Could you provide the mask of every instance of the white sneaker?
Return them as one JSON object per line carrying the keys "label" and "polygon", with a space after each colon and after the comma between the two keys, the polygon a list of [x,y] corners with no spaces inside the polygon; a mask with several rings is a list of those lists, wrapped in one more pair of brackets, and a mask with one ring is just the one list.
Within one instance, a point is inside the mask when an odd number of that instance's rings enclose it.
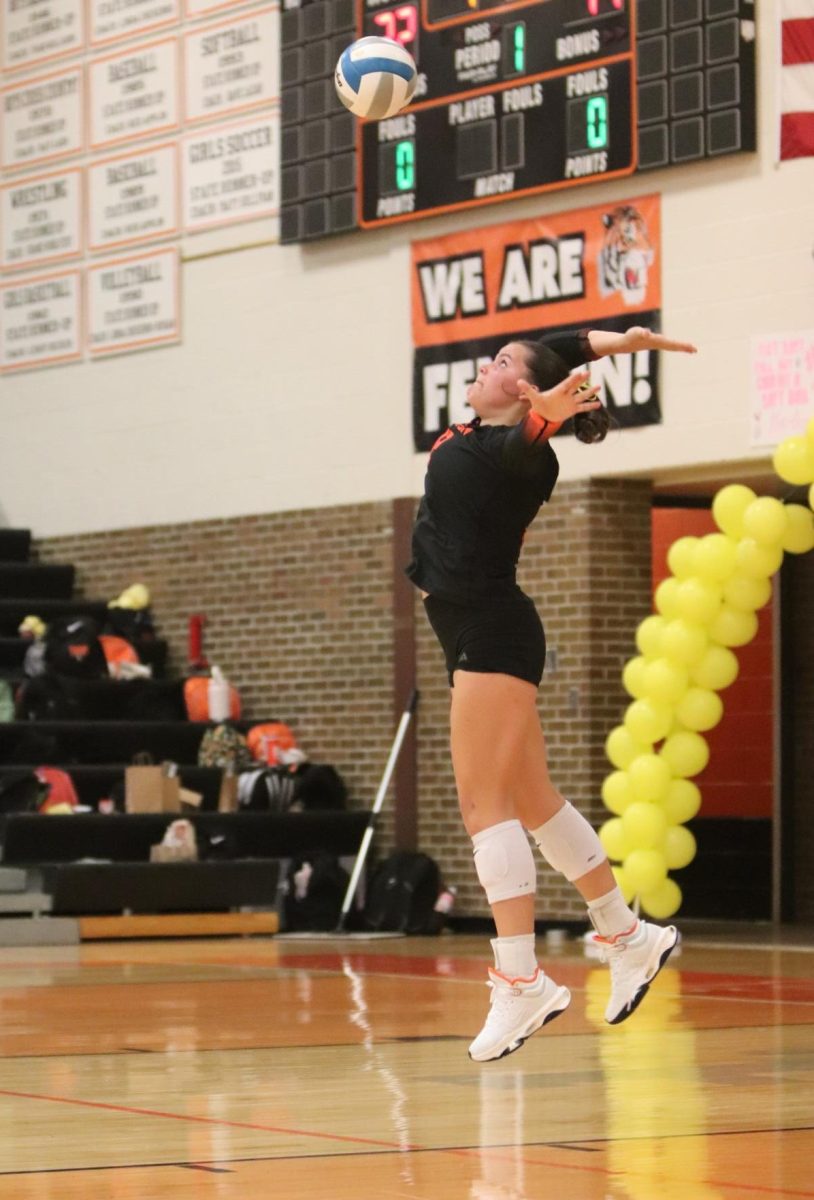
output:
{"label": "white sneaker", "polygon": [[674,926],[660,927],[640,919],[634,928],[613,938],[604,938],[597,934],[594,941],[599,945],[602,961],[609,963],[611,974],[611,995],[605,1013],[605,1020],[611,1024],[621,1023],[631,1015],[642,1001],[649,987],[679,941],[678,931]]}
{"label": "white sneaker", "polygon": [[489,973],[489,985],[492,989],[490,1008],[484,1027],[469,1047],[469,1056],[476,1061],[487,1061],[500,1058],[520,1048],[527,1038],[566,1009],[571,999],[569,989],[557,985],[538,967],[533,977],[512,979],[490,968]]}

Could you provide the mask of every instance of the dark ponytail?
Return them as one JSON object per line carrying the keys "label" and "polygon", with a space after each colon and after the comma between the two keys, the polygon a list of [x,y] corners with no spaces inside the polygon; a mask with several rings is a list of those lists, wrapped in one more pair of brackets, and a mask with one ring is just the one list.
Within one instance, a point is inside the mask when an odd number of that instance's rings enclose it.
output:
{"label": "dark ponytail", "polygon": [[[571,369],[566,362],[559,354],[543,341],[520,340],[518,344],[524,348],[529,379],[540,391],[550,390],[563,380],[571,373]],[[587,444],[601,442],[607,434],[610,424],[609,414],[604,407],[576,414],[573,419],[574,435],[581,441]]]}

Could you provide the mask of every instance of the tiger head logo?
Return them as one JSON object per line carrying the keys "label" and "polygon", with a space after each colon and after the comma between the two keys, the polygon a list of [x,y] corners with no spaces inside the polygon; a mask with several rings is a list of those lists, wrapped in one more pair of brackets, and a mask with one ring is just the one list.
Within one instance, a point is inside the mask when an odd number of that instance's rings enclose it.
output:
{"label": "tiger head logo", "polygon": [[618,291],[627,307],[641,305],[645,300],[648,278],[648,270],[655,258],[655,252],[650,240],[646,223],[640,212],[633,205],[620,205],[602,216],[602,220],[605,231],[603,245],[598,257],[599,293],[605,297]]}

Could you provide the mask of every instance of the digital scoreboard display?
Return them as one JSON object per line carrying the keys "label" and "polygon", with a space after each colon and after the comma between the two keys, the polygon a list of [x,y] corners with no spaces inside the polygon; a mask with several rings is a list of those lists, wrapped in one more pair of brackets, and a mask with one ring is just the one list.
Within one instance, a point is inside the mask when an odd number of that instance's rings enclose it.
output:
{"label": "digital scoreboard display", "polygon": [[359,223],[364,227],[488,202],[503,195],[517,196],[574,183],[629,174],[635,169],[634,64],[630,0],[549,0],[542,4],[496,4],[487,0],[426,0],[381,7],[376,0],[364,0],[364,32],[380,31],[405,45],[414,54],[420,75],[411,109],[391,119],[360,125],[362,189]]}
{"label": "digital scoreboard display", "polygon": [[[752,0],[339,0],[284,0],[283,33],[282,241],[301,241],[358,228],[370,228],[755,148],[755,26]],[[374,33],[402,43],[414,56],[420,76],[412,103],[402,114],[379,122],[360,122],[343,111],[333,92],[333,67],[342,50],[356,38]]]}

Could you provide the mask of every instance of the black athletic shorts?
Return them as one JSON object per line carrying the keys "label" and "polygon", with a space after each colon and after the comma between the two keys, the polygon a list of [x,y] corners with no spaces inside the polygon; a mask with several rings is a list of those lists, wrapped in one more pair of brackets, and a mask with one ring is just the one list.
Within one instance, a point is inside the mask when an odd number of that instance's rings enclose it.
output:
{"label": "black athletic shorts", "polygon": [[424,601],[428,619],[443,649],[451,687],[455,670],[505,674],[519,678],[538,686],[542,678],[546,649],[543,626],[532,600],[518,589],[506,596],[492,597],[466,604],[455,603],[430,595]]}

